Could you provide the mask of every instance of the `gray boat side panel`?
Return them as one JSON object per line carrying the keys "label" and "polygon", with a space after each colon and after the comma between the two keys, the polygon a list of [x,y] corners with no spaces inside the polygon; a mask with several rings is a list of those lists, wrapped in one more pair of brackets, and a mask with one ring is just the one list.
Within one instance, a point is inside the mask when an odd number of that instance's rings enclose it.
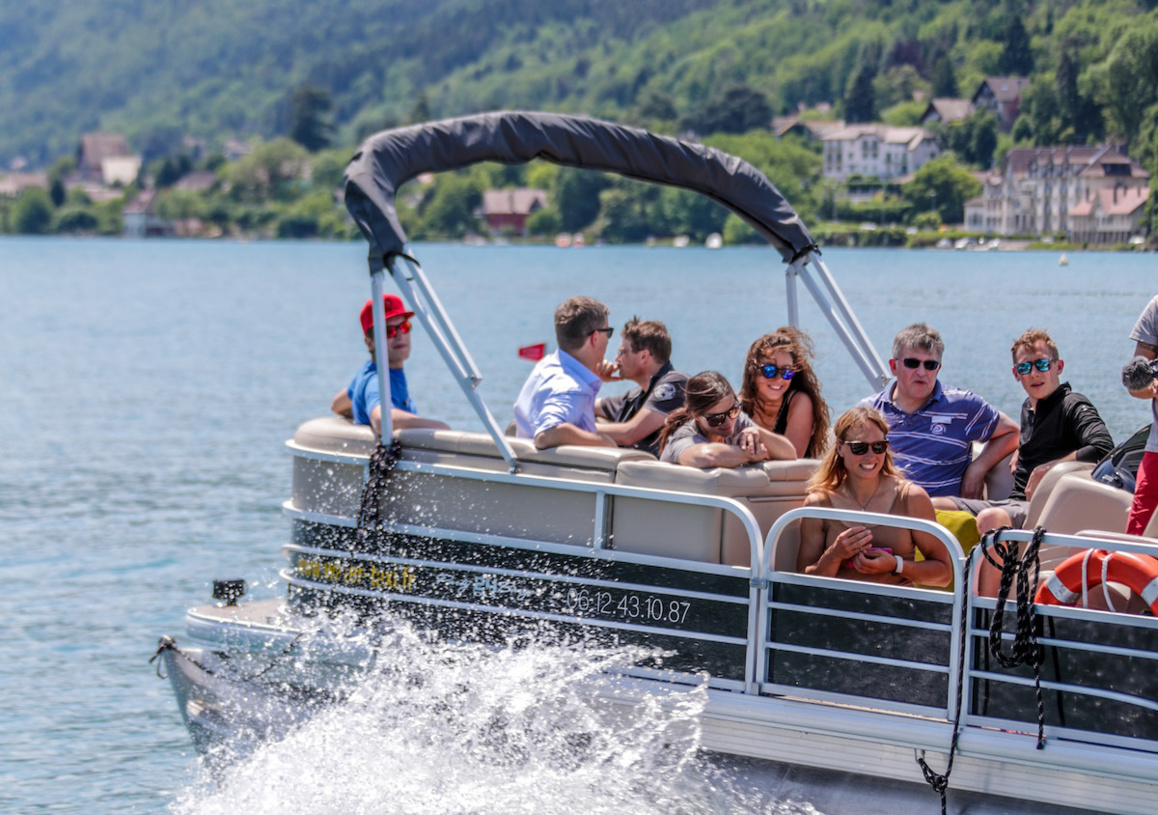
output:
{"label": "gray boat side panel", "polygon": [[486,161],[514,164],[540,159],[567,166],[619,174],[646,181],[680,187],[701,193],[734,212],[776,247],[787,262],[815,247],[815,241],[787,201],[763,174],[741,159],[706,146],[582,116],[532,112],[495,112],[410,126],[381,132],[365,140],[346,169],[345,204],[371,246],[371,257],[386,258],[402,253],[407,240],[395,210],[395,197],[399,186],[423,173],[451,170]]}
{"label": "gray boat side panel", "polygon": [[[1050,607],[1040,607],[1038,613],[1042,626],[1041,637],[1048,639],[1042,650],[1041,675],[1046,726],[1083,732],[1078,738],[1120,737],[1158,741],[1158,711],[1151,709],[1158,698],[1158,628],[1133,624],[1116,616],[1105,615],[1103,620],[1082,620],[1053,614]],[[1001,723],[1016,722],[1036,729],[1037,706],[1030,667],[1005,668],[988,653],[987,631],[992,612],[978,610],[979,624],[985,626],[972,636],[973,666],[988,676],[974,679],[970,720],[981,724],[988,718]],[[1137,697],[1139,704],[1130,703],[1129,697]],[[1012,644],[1006,642],[1006,653]]]}

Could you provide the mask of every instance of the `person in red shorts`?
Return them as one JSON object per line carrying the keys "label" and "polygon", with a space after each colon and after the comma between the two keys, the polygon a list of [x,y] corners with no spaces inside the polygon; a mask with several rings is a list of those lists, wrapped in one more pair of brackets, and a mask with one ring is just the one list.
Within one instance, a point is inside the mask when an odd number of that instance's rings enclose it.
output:
{"label": "person in red shorts", "polygon": [[[1126,532],[1132,534],[1143,534],[1158,503],[1158,380],[1151,379],[1145,387],[1137,388],[1138,383],[1126,383],[1131,395],[1137,398],[1150,400],[1153,419],[1143,458],[1139,468],[1133,502],[1130,510]],[[1135,358],[1140,357],[1152,362],[1158,355],[1158,295],[1147,304],[1129,336],[1136,342]]]}

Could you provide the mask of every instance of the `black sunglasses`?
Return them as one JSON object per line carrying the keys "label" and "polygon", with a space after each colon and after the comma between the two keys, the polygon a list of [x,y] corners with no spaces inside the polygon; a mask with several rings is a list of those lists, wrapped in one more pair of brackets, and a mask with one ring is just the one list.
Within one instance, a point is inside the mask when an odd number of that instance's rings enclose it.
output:
{"label": "black sunglasses", "polygon": [[905,358],[901,361],[905,367],[911,369],[916,369],[922,365],[926,371],[936,371],[941,365],[940,361],[930,359],[922,360],[914,358]]}
{"label": "black sunglasses", "polygon": [[871,449],[874,454],[881,455],[887,451],[889,444],[887,440],[883,440],[870,443],[862,441],[844,441],[843,443],[847,445],[851,453],[858,456],[863,456]]}
{"label": "black sunglasses", "polygon": [[714,414],[704,414],[702,417],[709,426],[714,428],[723,425],[727,420],[735,418],[739,413],[742,407],[736,403],[733,407],[726,411]]}
{"label": "black sunglasses", "polygon": [[769,379],[775,379],[779,375],[785,381],[791,380],[795,374],[795,370],[789,366],[779,367],[774,364],[766,364],[758,367],[764,378]]}
{"label": "black sunglasses", "polygon": [[1053,360],[1046,358],[1042,358],[1032,362],[1020,362],[1015,365],[1015,369],[1019,375],[1028,375],[1034,367],[1041,372],[1047,372],[1052,368]]}

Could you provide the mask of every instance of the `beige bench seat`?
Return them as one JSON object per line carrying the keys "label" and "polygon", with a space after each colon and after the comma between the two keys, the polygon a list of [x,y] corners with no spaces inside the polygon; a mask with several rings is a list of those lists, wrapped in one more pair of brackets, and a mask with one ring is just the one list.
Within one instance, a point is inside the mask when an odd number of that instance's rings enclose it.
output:
{"label": "beige bench seat", "polygon": [[[596,499],[593,494],[487,479],[475,479],[401,470],[393,476],[394,511],[400,514],[400,522],[472,533],[589,546],[593,543]],[[735,498],[750,509],[764,534],[785,511],[802,505],[816,461],[766,462],[762,465],[734,469],[714,468],[705,470],[660,462],[646,452],[629,449],[566,446],[540,451],[527,439],[508,438],[522,474],[571,481],[639,487],[660,491]],[[611,546],[616,550],[748,567],[751,543],[738,518],[719,509],[670,501],[616,497],[611,508]],[[304,422],[295,435],[294,445],[303,450],[295,457],[293,507],[352,519],[357,516],[366,466],[362,460],[347,463],[309,456],[309,452],[368,458],[375,445],[371,430],[336,416]],[[402,460],[419,464],[442,465],[483,473],[508,473],[509,467],[489,435],[456,430],[407,429],[393,434],[402,446]]]}
{"label": "beige bench seat", "polygon": [[[617,500],[613,524],[613,542],[617,550],[678,557],[737,566],[750,566],[750,541],[739,519],[719,508],[621,498]],[[806,484],[818,464],[813,459],[784,462],[768,462],[750,467],[701,469],[657,461],[630,461],[620,463],[616,473],[617,485],[737,499],[753,513],[764,537],[779,517],[789,510],[801,506],[806,495]]]}

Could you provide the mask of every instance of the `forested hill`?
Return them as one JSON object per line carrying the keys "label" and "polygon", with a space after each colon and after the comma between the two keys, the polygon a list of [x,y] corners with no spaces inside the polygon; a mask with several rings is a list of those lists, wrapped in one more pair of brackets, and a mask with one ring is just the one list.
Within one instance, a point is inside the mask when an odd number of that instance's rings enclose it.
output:
{"label": "forested hill", "polygon": [[1155,139],[1158,96],[1158,25],[1152,0],[427,0],[201,0],[195,3],[146,0],[59,0],[45,4],[10,1],[0,4],[0,167],[19,155],[38,167],[74,150],[80,132],[122,131],[147,159],[174,150],[184,135],[202,136],[212,148],[230,137],[271,137],[289,132],[293,91],[310,87],[331,104],[332,142],[346,145],[383,126],[497,108],[529,108],[588,113],[669,130],[741,130],[769,114],[827,101],[850,119],[878,116],[902,122],[920,114],[912,93],[969,96],[986,74],[1029,74],[1035,83],[1025,97],[1026,127],[1038,143],[1120,136],[1148,147]]}

